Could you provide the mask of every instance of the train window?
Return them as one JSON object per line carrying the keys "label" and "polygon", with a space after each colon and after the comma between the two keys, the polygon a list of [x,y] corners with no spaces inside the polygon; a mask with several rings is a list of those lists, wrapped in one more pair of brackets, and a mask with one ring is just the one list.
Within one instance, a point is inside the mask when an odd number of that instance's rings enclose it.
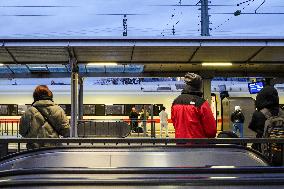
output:
{"label": "train window", "polygon": [[59,105],[66,113],[66,105],[64,104],[59,104]]}
{"label": "train window", "polygon": [[142,108],[145,108],[150,114],[151,109],[150,111],[151,105],[149,104],[136,104],[135,107],[137,112],[141,112],[142,110]]}
{"label": "train window", "polygon": [[64,111],[67,116],[70,116],[71,114],[71,105],[69,104],[58,104]]}
{"label": "train window", "polygon": [[159,116],[160,111],[162,110],[163,104],[154,104],[153,107],[153,112],[154,116]]}
{"label": "train window", "polygon": [[25,105],[21,104],[19,105],[18,106],[18,115],[23,115],[28,108],[28,105]]}
{"label": "train window", "polygon": [[124,115],[124,105],[105,105],[105,111],[106,115],[118,115],[116,116],[120,115]]}
{"label": "train window", "polygon": [[[130,111],[131,113],[131,108],[134,107],[135,107],[137,112],[140,113],[142,109],[142,107],[146,106],[145,107],[146,109],[149,113],[150,116],[151,109],[151,105],[149,104],[125,104],[125,114],[123,115],[129,115]],[[158,116],[160,112],[162,107],[163,107],[163,104],[154,104],[153,107],[153,112],[154,116]]]}
{"label": "train window", "polygon": [[1,116],[6,115],[8,115],[8,105],[0,105],[0,114]]}
{"label": "train window", "polygon": [[13,116],[17,116],[18,114],[18,105],[16,104],[9,104],[8,107],[8,115]]}
{"label": "train window", "polygon": [[95,107],[95,115],[98,116],[105,116],[105,105],[103,104],[96,104]]}
{"label": "train window", "polygon": [[84,108],[83,106],[84,111],[84,115],[89,116],[94,116],[96,111],[96,107],[95,104],[84,104]]}
{"label": "train window", "polygon": [[124,114],[125,116],[129,116],[129,115],[131,111],[132,107],[134,107],[134,105],[132,104],[125,104],[124,107]]}

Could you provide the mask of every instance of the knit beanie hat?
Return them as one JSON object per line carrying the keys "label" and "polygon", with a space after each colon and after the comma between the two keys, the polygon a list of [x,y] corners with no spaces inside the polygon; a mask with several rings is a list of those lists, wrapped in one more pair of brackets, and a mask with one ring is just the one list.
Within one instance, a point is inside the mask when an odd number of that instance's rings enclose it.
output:
{"label": "knit beanie hat", "polygon": [[186,84],[190,91],[201,91],[202,83],[202,77],[197,74],[193,73],[188,73],[185,75],[185,79],[184,80]]}

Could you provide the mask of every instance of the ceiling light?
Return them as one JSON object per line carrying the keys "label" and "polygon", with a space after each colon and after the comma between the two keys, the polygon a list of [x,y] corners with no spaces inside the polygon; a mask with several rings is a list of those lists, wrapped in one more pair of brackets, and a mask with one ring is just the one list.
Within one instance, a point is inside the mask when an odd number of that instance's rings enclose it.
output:
{"label": "ceiling light", "polygon": [[88,63],[87,66],[104,66],[113,65],[117,65],[117,63],[113,62],[103,62],[99,63],[100,62],[96,63]]}
{"label": "ceiling light", "polygon": [[0,66],[4,66],[4,64],[2,63],[0,63]]}
{"label": "ceiling light", "polygon": [[213,62],[211,63],[202,63],[202,66],[231,66],[234,64],[227,62],[222,62],[224,63],[220,62]]}

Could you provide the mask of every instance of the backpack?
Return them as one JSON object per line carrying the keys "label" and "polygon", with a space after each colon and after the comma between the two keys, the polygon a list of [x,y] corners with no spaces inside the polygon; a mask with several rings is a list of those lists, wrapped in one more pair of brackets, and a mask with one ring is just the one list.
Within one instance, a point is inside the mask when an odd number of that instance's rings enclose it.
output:
{"label": "backpack", "polygon": [[[267,110],[261,110],[262,114],[263,112],[266,118],[267,118],[265,122],[264,129],[263,138],[272,138],[270,139],[277,138],[284,138],[284,117],[279,115],[275,116],[272,116],[268,109],[263,108]],[[271,164],[276,165],[282,165],[282,149],[281,144],[271,143],[265,143],[261,145],[262,152],[265,157],[267,157]]]}

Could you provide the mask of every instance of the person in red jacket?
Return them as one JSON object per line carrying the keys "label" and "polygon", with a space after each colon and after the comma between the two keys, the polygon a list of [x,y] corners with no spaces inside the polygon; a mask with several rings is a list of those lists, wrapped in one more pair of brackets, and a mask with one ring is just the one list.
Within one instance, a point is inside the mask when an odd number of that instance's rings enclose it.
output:
{"label": "person in red jacket", "polygon": [[201,88],[202,84],[202,79],[199,75],[192,73],[187,73],[185,76],[185,81],[186,85],[181,94],[173,101],[171,109],[171,117],[175,130],[175,138],[215,138],[217,130],[216,129],[216,122],[215,120],[209,104],[202,96]]}

